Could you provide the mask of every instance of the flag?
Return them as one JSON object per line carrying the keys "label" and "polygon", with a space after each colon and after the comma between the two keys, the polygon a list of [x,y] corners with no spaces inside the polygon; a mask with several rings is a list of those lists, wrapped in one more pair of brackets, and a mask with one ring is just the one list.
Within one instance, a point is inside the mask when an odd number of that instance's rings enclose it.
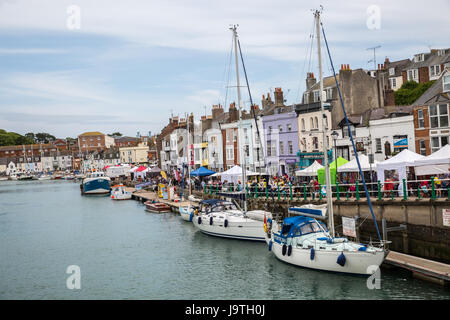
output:
{"label": "flag", "polygon": [[267,224],[266,213],[264,213],[264,230],[267,234]]}
{"label": "flag", "polygon": [[167,176],[165,172],[166,171],[161,171],[160,173],[163,178],[167,180]]}

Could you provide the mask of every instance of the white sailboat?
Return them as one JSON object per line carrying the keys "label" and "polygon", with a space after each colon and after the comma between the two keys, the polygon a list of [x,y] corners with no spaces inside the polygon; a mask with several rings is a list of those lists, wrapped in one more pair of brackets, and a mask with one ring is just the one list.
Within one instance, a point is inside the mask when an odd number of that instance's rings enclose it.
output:
{"label": "white sailboat", "polygon": [[[265,241],[264,224],[264,216],[271,213],[260,210],[247,212],[247,204],[245,198],[245,188],[242,193],[244,208],[239,208],[234,204],[228,201],[224,201],[216,200],[211,207],[206,210],[201,210],[193,219],[194,226],[204,233],[209,235],[226,238],[256,241]],[[242,103],[240,91],[238,52],[238,45],[236,25],[231,28],[233,33],[236,70],[237,94],[239,110],[239,143],[242,147],[243,143],[242,135]],[[242,176],[243,186],[246,186],[246,166],[244,153],[240,151],[240,163],[243,164]]]}
{"label": "white sailboat", "polygon": [[[279,260],[298,266],[321,270],[353,274],[373,274],[384,260],[388,252],[384,247],[384,243],[380,240],[380,246],[375,246],[371,244],[366,245],[350,241],[346,238],[335,237],[334,229],[332,196],[327,196],[327,206],[317,207],[312,205],[294,208],[290,208],[289,212],[296,215],[277,221],[270,216],[265,224],[266,238],[269,248]],[[320,92],[323,92],[323,81],[320,44],[320,11],[314,11],[317,36],[320,82]],[[326,152],[328,148],[325,129],[323,131],[324,160],[326,177],[327,195],[331,195],[331,183],[328,161]],[[322,112],[324,112],[323,99],[320,98]],[[323,222],[328,216],[328,229]],[[367,197],[371,211],[370,197]],[[344,108],[344,116],[347,117]],[[350,137],[353,141],[350,131]]]}

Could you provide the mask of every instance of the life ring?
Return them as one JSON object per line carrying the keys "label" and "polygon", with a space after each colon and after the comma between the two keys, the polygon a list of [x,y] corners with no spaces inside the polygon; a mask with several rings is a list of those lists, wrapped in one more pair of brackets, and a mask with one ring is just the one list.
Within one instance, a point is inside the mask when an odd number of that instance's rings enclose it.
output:
{"label": "life ring", "polygon": [[292,245],[289,245],[287,249],[287,255],[290,256],[292,252]]}
{"label": "life ring", "polygon": [[211,226],[213,223],[213,218],[211,215],[209,223]]}
{"label": "life ring", "polygon": [[228,227],[228,221],[226,218],[224,221],[224,226],[225,228]]}
{"label": "life ring", "polygon": [[202,220],[201,217],[198,217],[198,224],[201,224]]}
{"label": "life ring", "polygon": [[285,256],[286,254],[287,248],[286,244],[283,244],[282,249],[282,255]]}

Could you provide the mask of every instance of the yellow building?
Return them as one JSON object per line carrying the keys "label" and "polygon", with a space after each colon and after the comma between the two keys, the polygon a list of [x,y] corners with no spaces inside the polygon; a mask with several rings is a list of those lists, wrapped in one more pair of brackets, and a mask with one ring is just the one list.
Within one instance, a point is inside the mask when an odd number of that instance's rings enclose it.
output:
{"label": "yellow building", "polygon": [[120,159],[121,163],[137,163],[141,164],[148,163],[148,152],[149,148],[146,144],[141,143],[137,146],[131,147],[123,147],[119,148],[120,155]]}

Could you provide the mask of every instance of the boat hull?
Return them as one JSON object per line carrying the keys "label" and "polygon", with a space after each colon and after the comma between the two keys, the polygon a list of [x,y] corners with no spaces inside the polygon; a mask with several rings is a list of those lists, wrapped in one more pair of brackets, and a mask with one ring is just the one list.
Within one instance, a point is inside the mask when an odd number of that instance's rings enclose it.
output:
{"label": "boat hull", "polygon": [[104,177],[101,177],[97,178],[88,178],[83,181],[82,186],[82,193],[85,194],[106,194],[110,193],[110,180]]}
{"label": "boat hull", "polygon": [[[319,270],[351,274],[370,275],[381,265],[385,258],[385,251],[370,252],[352,251],[329,251],[315,250],[313,259],[311,259],[311,249],[307,248],[303,248],[293,247],[290,256],[285,251],[285,255],[283,255],[283,244],[272,241],[271,250],[279,260],[291,264],[302,267]],[[345,257],[345,264],[342,266],[337,263],[339,256],[343,253]]]}
{"label": "boat hull", "polygon": [[209,216],[201,216],[202,220],[199,224],[199,216],[194,216],[193,220],[194,226],[198,228],[202,232],[209,235],[219,237],[243,240],[258,241],[265,241],[263,222],[249,219],[244,219],[240,222],[234,222],[230,221],[226,227],[224,221],[219,219],[213,220],[213,224],[210,226]]}
{"label": "boat hull", "polygon": [[180,215],[184,221],[192,222],[193,215],[192,210],[193,209],[189,209],[189,207],[180,207],[179,210]]}
{"label": "boat hull", "polygon": [[147,202],[145,203],[146,207],[146,211],[154,213],[162,213],[171,212],[171,208],[167,204],[161,203],[156,203],[158,202],[152,203],[147,203]]}

